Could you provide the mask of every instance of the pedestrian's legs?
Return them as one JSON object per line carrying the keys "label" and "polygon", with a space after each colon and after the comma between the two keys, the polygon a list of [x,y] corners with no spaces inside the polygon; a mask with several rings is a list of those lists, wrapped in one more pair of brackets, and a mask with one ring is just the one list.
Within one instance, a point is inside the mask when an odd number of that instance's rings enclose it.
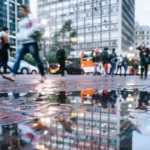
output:
{"label": "pedestrian's legs", "polygon": [[9,80],[14,82],[15,80],[15,76],[19,68],[21,59],[22,59],[24,55],[27,51],[27,47],[23,46],[25,45],[20,45],[18,48],[16,55],[16,60],[14,65],[12,71],[11,75],[2,74],[4,75],[2,77]]}
{"label": "pedestrian's legs", "polygon": [[112,74],[114,74],[116,69],[116,63],[113,64]]}
{"label": "pedestrian's legs", "polygon": [[94,76],[97,72],[97,65],[99,64],[95,63],[94,64],[94,70],[93,74]]}
{"label": "pedestrian's legs", "polygon": [[8,73],[7,72],[7,66],[8,58],[8,54],[7,49],[4,56],[4,62],[3,66],[4,70],[4,74]]}
{"label": "pedestrian's legs", "polygon": [[107,75],[108,68],[108,64],[106,62],[104,65],[105,75]]}
{"label": "pedestrian's legs", "polygon": [[30,53],[31,53],[32,56],[35,60],[40,72],[41,76],[45,76],[43,64],[40,59],[39,54],[38,46],[37,43],[29,43],[31,44],[27,45],[28,48]]}
{"label": "pedestrian's legs", "polygon": [[145,74],[145,80],[147,77],[148,69],[148,65],[146,65],[144,66]]}
{"label": "pedestrian's legs", "polygon": [[144,68],[144,66],[141,66],[141,80],[143,78]]}
{"label": "pedestrian's legs", "polygon": [[111,63],[110,74],[111,76],[113,73],[113,63]]}
{"label": "pedestrian's legs", "polygon": [[120,70],[120,77],[122,74],[122,66],[119,66]]}
{"label": "pedestrian's legs", "polygon": [[126,76],[127,68],[127,66],[124,66],[124,76]]}
{"label": "pedestrian's legs", "polygon": [[65,62],[64,60],[61,64],[61,75],[64,76],[65,66]]}
{"label": "pedestrian's legs", "polygon": [[116,74],[116,76],[119,70],[119,65],[117,65],[117,69]]}
{"label": "pedestrian's legs", "polygon": [[15,76],[15,74],[16,74],[18,70],[20,65],[20,61],[21,61],[26,52],[26,47],[25,49],[24,45],[19,45],[18,49],[17,50],[16,56],[16,60],[12,70],[12,75]]}

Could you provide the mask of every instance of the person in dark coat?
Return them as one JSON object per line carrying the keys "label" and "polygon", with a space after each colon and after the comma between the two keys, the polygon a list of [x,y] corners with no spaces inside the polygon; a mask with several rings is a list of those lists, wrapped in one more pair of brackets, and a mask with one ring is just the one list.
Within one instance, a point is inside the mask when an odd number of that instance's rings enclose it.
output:
{"label": "person in dark coat", "polygon": [[125,56],[123,59],[123,64],[122,64],[124,68],[124,76],[126,76],[126,73],[128,69],[129,63],[129,61],[127,57]]}
{"label": "person in dark coat", "polygon": [[9,40],[8,33],[8,28],[7,27],[3,27],[2,31],[0,33],[0,48],[1,46],[0,51],[0,69],[3,65],[4,73],[5,75],[7,73],[7,69],[8,57],[8,48],[10,50]]}
{"label": "person in dark coat", "polygon": [[148,53],[144,54],[146,53],[141,53],[140,59],[141,73],[141,80],[143,77],[144,71],[145,73],[145,80],[147,77],[148,69],[149,61],[149,57]]}
{"label": "person in dark coat", "polygon": [[113,49],[111,54],[110,55],[110,62],[111,66],[110,71],[110,75],[112,75],[112,78],[116,69],[117,58],[117,54],[115,53],[115,49]]}
{"label": "person in dark coat", "polygon": [[94,64],[94,70],[93,75],[96,76],[94,75],[98,74],[97,68],[100,61],[100,56],[99,51],[95,51],[95,54],[92,59]]}
{"label": "person in dark coat", "polygon": [[61,76],[64,76],[65,66],[65,61],[66,57],[65,46],[63,45],[61,49],[57,51],[57,58],[60,65]]}
{"label": "person in dark coat", "polygon": [[108,71],[108,65],[110,61],[110,57],[108,52],[108,48],[106,47],[105,47],[101,55],[101,58],[105,72],[105,75],[107,75]]}

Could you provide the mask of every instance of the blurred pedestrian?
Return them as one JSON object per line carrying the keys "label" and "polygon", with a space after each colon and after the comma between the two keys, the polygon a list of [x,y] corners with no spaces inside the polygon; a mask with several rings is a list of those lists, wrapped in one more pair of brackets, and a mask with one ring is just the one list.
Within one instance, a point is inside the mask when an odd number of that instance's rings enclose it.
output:
{"label": "blurred pedestrian", "polygon": [[105,71],[105,75],[107,75],[108,71],[108,65],[110,61],[110,57],[108,52],[108,48],[106,48],[108,47],[104,48],[103,52],[101,53],[101,57],[103,64],[104,69]]}
{"label": "blurred pedestrian", "polygon": [[58,61],[60,65],[61,76],[64,76],[65,66],[66,54],[65,50],[65,46],[64,45],[57,51],[57,55],[56,53]]}
{"label": "blurred pedestrian", "polygon": [[143,75],[145,71],[145,80],[147,78],[148,70],[149,61],[150,59],[148,53],[141,53],[140,59],[141,73],[141,79],[143,79]]}
{"label": "blurred pedestrian", "polygon": [[139,64],[138,60],[136,60],[133,62],[134,74],[137,75],[138,74],[138,70]]}
{"label": "blurred pedestrian", "polygon": [[123,61],[122,65],[124,69],[124,75],[125,77],[128,69],[129,64],[129,60],[126,55],[123,59]]}
{"label": "blurred pedestrian", "polygon": [[123,58],[121,54],[118,58],[117,56],[117,63],[118,61],[117,68],[116,75],[120,69],[120,77],[122,74],[122,70],[123,62]]}
{"label": "blurred pedestrian", "polygon": [[7,27],[3,27],[1,32],[0,33],[0,69],[3,65],[3,71],[4,69],[3,73],[6,74],[7,72],[7,66],[9,53],[8,52],[8,48],[10,50],[9,40],[8,29]]}
{"label": "blurred pedestrian", "polygon": [[115,49],[113,49],[111,54],[110,55],[110,62],[111,66],[110,71],[110,76],[111,74],[113,78],[116,68],[117,58],[117,53],[116,55]]}
{"label": "blurred pedestrian", "polygon": [[94,64],[94,70],[93,75],[96,76],[94,75],[98,74],[97,68],[100,61],[100,59],[99,50],[94,50],[95,55],[94,55],[92,59]]}
{"label": "blurred pedestrian", "polygon": [[19,8],[19,13],[21,18],[18,25],[19,32],[18,32],[16,37],[19,43],[19,45],[16,52],[16,60],[12,70],[12,73],[9,75],[3,75],[3,77],[11,81],[15,81],[15,76],[19,68],[20,64],[20,63],[22,59],[26,53],[31,53],[31,54],[35,60],[39,69],[41,76],[40,82],[43,82],[46,78],[45,76],[43,64],[39,57],[39,49],[37,39],[41,36],[42,32],[41,27],[32,15],[31,16],[30,9],[25,5],[20,5]]}

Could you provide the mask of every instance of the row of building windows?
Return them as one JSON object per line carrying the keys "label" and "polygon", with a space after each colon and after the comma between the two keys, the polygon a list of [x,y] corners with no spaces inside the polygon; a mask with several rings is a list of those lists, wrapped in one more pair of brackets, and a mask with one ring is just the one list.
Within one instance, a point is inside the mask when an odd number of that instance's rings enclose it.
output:
{"label": "row of building windows", "polygon": [[136,32],[135,31],[136,35],[143,34],[144,35],[145,34],[149,34],[150,32],[150,31],[138,31],[140,32]]}
{"label": "row of building windows", "polygon": [[[145,43],[148,47],[150,44],[148,41],[147,43]],[[140,44],[138,43],[136,43],[135,42],[136,46]]]}
{"label": "row of building windows", "polygon": [[[54,9],[55,8],[58,7],[56,8],[61,8],[62,6],[67,7],[69,7],[71,5],[76,5],[74,6],[79,5],[88,4],[94,1],[92,0],[70,0],[66,1],[54,0],[48,0],[46,1],[38,0],[38,5],[45,5],[43,4],[48,3],[52,5]],[[99,1],[96,1],[95,3],[98,7],[98,5],[101,6],[109,5],[113,4],[118,3],[118,0],[103,0]],[[57,5],[57,6],[55,5],[56,3]]]}
{"label": "row of building windows", "polygon": [[[72,47],[75,49],[89,48],[102,47],[107,47],[105,46],[109,47],[109,46],[113,47],[117,47],[118,42],[116,41],[118,40],[112,40],[110,41],[103,41],[99,42],[101,41],[97,42],[88,42],[84,43],[72,44]],[[48,41],[46,41],[46,46],[50,45],[52,44]]]}

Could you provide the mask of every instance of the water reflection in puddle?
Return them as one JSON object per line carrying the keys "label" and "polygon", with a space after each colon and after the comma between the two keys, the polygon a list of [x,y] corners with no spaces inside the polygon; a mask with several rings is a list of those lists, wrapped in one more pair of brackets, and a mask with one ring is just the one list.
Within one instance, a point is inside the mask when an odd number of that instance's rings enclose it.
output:
{"label": "water reflection in puddle", "polygon": [[[15,150],[19,149],[30,150],[34,147],[40,150],[52,149],[55,150],[130,150],[139,148],[138,141],[134,140],[141,134],[142,139],[144,134],[150,135],[150,124],[149,117],[150,119],[149,105],[150,93],[146,91],[140,91],[136,89],[132,90],[108,90],[104,89],[100,90],[91,88],[92,89],[83,89],[82,91],[72,92],[67,92],[63,91],[55,93],[32,93],[34,92],[26,93],[0,93],[0,150],[9,149]],[[147,144],[141,149],[148,150]]]}

